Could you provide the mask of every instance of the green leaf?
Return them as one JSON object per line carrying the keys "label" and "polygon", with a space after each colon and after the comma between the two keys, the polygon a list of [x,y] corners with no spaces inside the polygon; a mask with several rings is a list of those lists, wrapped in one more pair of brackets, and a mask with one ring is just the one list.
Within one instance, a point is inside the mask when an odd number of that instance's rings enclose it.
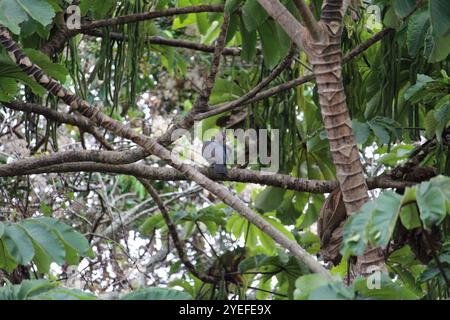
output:
{"label": "green leaf", "polygon": [[404,226],[409,230],[416,229],[414,228],[418,228],[421,226],[420,222],[419,213],[415,204],[409,204],[401,209],[400,216],[401,221]]}
{"label": "green leaf", "polygon": [[65,259],[69,264],[74,265],[78,264],[80,256],[88,256],[89,248],[90,250],[89,244],[86,238],[71,227],[54,219],[46,217],[39,217],[41,218],[31,219],[40,222],[46,225],[58,234],[60,240],[64,243],[66,252]]}
{"label": "green leaf", "polygon": [[370,128],[368,124],[366,123],[362,123],[357,120],[352,120],[352,126],[356,140],[357,145],[358,144],[363,144],[368,141],[367,140],[370,134]]}
{"label": "green leaf", "polygon": [[414,292],[405,287],[399,285],[393,282],[386,274],[380,273],[380,289],[376,288],[370,289],[367,283],[367,279],[358,278],[354,282],[354,288],[357,293],[365,298],[381,300],[415,300],[419,298]]}
{"label": "green leaf", "polygon": [[447,58],[447,57],[450,53],[450,31],[446,34],[441,36],[437,36],[437,38],[432,38],[431,40],[432,48],[428,59],[430,63],[433,63],[441,61]]}
{"label": "green leaf", "polygon": [[242,15],[243,21],[246,27],[246,30],[250,32],[255,30],[262,24],[267,20],[268,16],[267,12],[262,8],[256,0],[246,0],[246,1],[242,8]]}
{"label": "green leaf", "polygon": [[163,226],[164,222],[162,215],[159,213],[160,214],[155,214],[146,219],[143,224],[139,227],[139,232],[143,235],[147,235],[145,236],[151,235],[154,231],[155,230],[160,228]]}
{"label": "green leaf", "polygon": [[430,0],[429,3],[429,9],[431,24],[434,36],[442,36],[450,31],[450,8],[448,0]]}
{"label": "green leaf", "polygon": [[408,100],[415,94],[425,87],[427,83],[434,81],[432,78],[426,75],[422,74],[418,74],[416,83],[405,91],[404,96],[405,100]]}
{"label": "green leaf", "polygon": [[84,292],[80,290],[74,289],[58,288],[53,289],[37,295],[33,295],[29,300],[97,300],[97,297],[89,293]]}
{"label": "green leaf", "polygon": [[318,274],[308,274],[310,275],[305,275],[298,278],[295,283],[294,299],[299,300],[307,300],[311,292],[312,292],[319,288],[328,284],[328,280],[322,276]]}
{"label": "green leaf", "polygon": [[344,227],[343,234],[343,246],[341,252],[343,256],[356,255],[362,255],[367,245],[369,239],[368,236],[368,229],[371,219],[372,212],[375,208],[375,204],[372,200],[364,205],[359,211],[354,214],[350,216]]}
{"label": "green leaf", "polygon": [[173,289],[163,288],[158,288],[152,287],[150,288],[140,289],[121,297],[121,300],[191,300],[192,298],[190,295],[184,292]]}
{"label": "green leaf", "polygon": [[410,55],[414,57],[418,54],[420,49],[425,45],[425,40],[430,23],[429,18],[429,14],[427,10],[422,10],[412,15],[410,19],[408,24],[407,35],[407,41],[408,51]]}
{"label": "green leaf", "polygon": [[26,280],[22,281],[20,285],[7,285],[0,289],[0,300],[25,300],[31,297],[52,289],[54,288],[56,284],[51,282],[47,280]]}
{"label": "green leaf", "polygon": [[249,62],[253,61],[254,58],[256,54],[257,49],[256,51],[257,34],[256,30],[250,31],[247,30],[244,22],[242,16],[240,16],[239,25],[240,32],[242,37],[242,47],[241,56],[245,61]]}
{"label": "green leaf", "polygon": [[[433,115],[437,123],[436,128],[436,135],[437,141],[441,143],[442,139],[442,134],[447,125],[450,120],[450,95],[448,95],[443,98],[440,101],[436,107],[436,109]],[[443,103],[440,102],[442,101]]]}
{"label": "green leaf", "polygon": [[45,94],[46,90],[38,84],[26,74],[16,65],[12,61],[3,51],[0,55],[0,75],[4,78],[11,78],[15,80],[19,80],[30,87],[34,93],[41,96]]}
{"label": "green leaf", "polygon": [[380,143],[383,144],[388,144],[390,140],[390,135],[388,131],[387,131],[385,127],[373,121],[369,121],[368,124],[373,131],[376,137],[378,138]]}
{"label": "green leaf", "polygon": [[267,68],[271,69],[275,67],[282,58],[281,49],[279,45],[277,29],[275,22],[271,20],[266,20],[266,22],[260,25],[258,28],[259,33],[261,38],[262,48],[264,56],[264,61]]}
{"label": "green leaf", "polygon": [[372,213],[372,218],[370,236],[373,241],[378,245],[383,247],[387,245],[394,231],[399,213],[401,202],[402,197],[394,192],[390,191],[387,191],[382,193],[376,201],[377,205],[375,209]]}
{"label": "green leaf", "polygon": [[22,10],[16,1],[6,0],[8,1],[0,1],[0,23],[6,26],[12,33],[16,34],[20,34],[20,29],[19,24],[27,20],[27,16],[26,12]]}
{"label": "green leaf", "polygon": [[230,13],[234,12],[237,9],[238,5],[243,1],[241,0],[226,0],[225,7],[225,12]]}
{"label": "green leaf", "polygon": [[15,225],[7,225],[5,229],[4,235],[2,239],[11,257],[15,260],[17,264],[25,265],[31,261],[34,256],[35,252],[33,245],[31,241],[25,231],[19,227]]}
{"label": "green leaf", "polygon": [[52,212],[52,207],[46,204],[45,202],[41,202],[39,206],[39,211],[43,213],[41,214],[44,214],[44,216],[51,216]]}
{"label": "green leaf", "polygon": [[0,77],[0,101],[6,102],[10,102],[13,99],[17,92],[17,83],[15,79],[11,78],[4,77]]}
{"label": "green leaf", "polygon": [[225,102],[239,98],[240,96],[244,94],[243,90],[238,84],[233,81],[221,78],[218,78],[216,81],[211,95],[210,102],[213,105]]}
{"label": "green leaf", "polygon": [[2,0],[0,3],[0,23],[5,25],[12,32],[16,34],[20,34],[20,24],[25,21],[27,21],[30,17],[44,26],[50,25],[55,14],[54,7],[45,0]]}
{"label": "green leaf", "polygon": [[58,236],[53,230],[43,223],[39,222],[35,220],[24,220],[18,224],[25,229],[33,241],[35,245],[36,252],[40,251],[36,248],[36,243],[42,251],[47,254],[50,259],[60,265],[64,264],[65,252],[65,248],[63,243]]}
{"label": "green leaf", "polygon": [[37,50],[31,49],[24,49],[25,52],[33,62],[41,68],[46,73],[50,76],[58,80],[59,82],[64,83],[68,74],[67,69],[63,65],[56,63],[51,62],[48,56],[41,52]]}
{"label": "green leaf", "polygon": [[403,18],[407,16],[415,9],[416,5],[416,0],[395,0],[394,5],[395,11],[398,16],[402,18]]}
{"label": "green leaf", "polygon": [[429,182],[422,182],[417,188],[416,199],[417,197],[417,202],[420,212],[420,217],[424,224],[425,228],[429,230],[433,225],[439,225],[443,221],[446,216],[446,199],[444,195],[440,189],[434,186]]}
{"label": "green leaf", "polygon": [[0,289],[0,300],[94,300],[97,298],[91,294],[74,289],[56,288],[57,284],[48,280],[24,280],[18,285],[12,285],[8,284],[4,287]]}
{"label": "green leaf", "polygon": [[269,212],[274,210],[278,208],[282,204],[286,190],[281,188],[273,187],[266,187],[263,191],[258,194],[255,200],[255,207],[259,210],[263,212]]}
{"label": "green leaf", "polygon": [[355,297],[355,295],[351,288],[346,287],[342,282],[335,282],[333,283],[329,283],[324,286],[318,288],[311,292],[308,298],[310,300],[353,300]]}

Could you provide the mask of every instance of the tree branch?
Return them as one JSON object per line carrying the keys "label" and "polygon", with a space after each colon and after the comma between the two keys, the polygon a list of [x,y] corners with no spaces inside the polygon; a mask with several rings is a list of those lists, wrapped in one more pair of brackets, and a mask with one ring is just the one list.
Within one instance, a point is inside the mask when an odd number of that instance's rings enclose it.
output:
{"label": "tree branch", "polygon": [[[194,50],[203,52],[208,53],[214,53],[215,49],[215,46],[206,45],[190,41],[184,40],[174,39],[170,39],[157,36],[150,36],[145,39],[149,44],[169,46],[178,48],[182,48]],[[221,55],[228,56],[239,56],[241,53],[241,48],[233,47],[224,48]],[[128,35],[123,34],[116,32],[111,32],[107,35],[113,40],[120,41],[128,41]],[[96,30],[86,30],[82,33],[91,36],[100,37],[102,38],[106,36],[102,31]]]}
{"label": "tree branch", "polygon": [[196,277],[204,282],[211,283],[215,283],[219,280],[214,277],[197,271],[194,265],[190,261],[184,249],[184,245],[183,241],[179,238],[178,233],[174,224],[167,209],[162,200],[159,196],[157,192],[151,184],[147,180],[143,179],[139,179],[139,180],[146,190],[151,196],[157,205],[166,224],[174,245],[177,251],[179,257],[184,266]]}
{"label": "tree branch", "polygon": [[224,112],[229,111],[235,108],[243,105],[258,94],[258,93],[280,75],[292,62],[294,55],[296,51],[296,47],[297,46],[293,45],[285,59],[275,68],[273,69],[271,73],[252,89],[244,95],[237,99],[229,103],[224,104],[216,106],[212,109],[213,108],[207,108],[210,110],[199,114],[195,116],[195,120],[201,120]]}
{"label": "tree branch", "polygon": [[[142,164],[132,163],[137,157],[129,151],[99,151],[79,150],[77,151],[68,151],[24,159],[8,164],[0,165],[0,177],[8,177],[35,174],[48,173],[83,172],[98,172],[130,175],[151,180],[172,181],[188,180],[186,176],[174,169],[166,167],[158,167]],[[269,175],[256,171],[244,169],[230,169],[226,176],[216,174],[208,168],[194,167],[200,172],[209,178],[216,181],[228,181],[250,183],[266,185],[304,192],[323,194],[328,193],[335,189],[338,185],[337,181],[321,180],[309,180],[281,174],[275,174]],[[386,175],[381,175],[374,178],[369,178],[367,182],[371,189],[380,188],[384,189],[391,188],[403,188],[413,185],[413,182],[395,180]]]}
{"label": "tree branch", "polygon": [[308,30],[311,35],[312,39],[316,40],[314,41],[319,41],[322,35],[322,30],[319,25],[310,9],[303,0],[294,0],[294,3],[299,11],[301,17],[307,30]]}
{"label": "tree branch", "polygon": [[31,103],[27,103],[15,100],[9,103],[3,103],[4,106],[8,108],[13,110],[34,113],[42,115],[46,118],[53,121],[60,123],[65,123],[70,124],[76,126],[84,131],[89,133],[93,135],[98,142],[108,150],[112,150],[113,148],[111,144],[103,138],[102,134],[99,131],[88,119],[80,115],[74,115],[63,113],[57,111],[37,104]]}

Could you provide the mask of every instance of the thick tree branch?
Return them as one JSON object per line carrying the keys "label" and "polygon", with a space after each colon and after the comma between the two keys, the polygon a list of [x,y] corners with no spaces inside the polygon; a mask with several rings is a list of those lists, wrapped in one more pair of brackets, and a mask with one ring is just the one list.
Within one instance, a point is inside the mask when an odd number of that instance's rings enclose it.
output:
{"label": "thick tree branch", "polygon": [[[0,177],[9,177],[33,174],[50,173],[81,172],[98,172],[130,175],[151,180],[172,181],[188,180],[186,176],[172,168],[133,163],[137,157],[130,151],[119,152],[115,151],[97,151],[79,150],[77,151],[68,151],[24,159],[8,164],[0,165]],[[281,174],[268,175],[257,171],[242,169],[230,169],[226,176],[216,174],[208,168],[195,167],[197,170],[209,178],[216,181],[228,181],[250,183],[273,186],[302,192],[317,193],[321,194],[330,192],[338,186],[338,181],[316,180],[309,180]],[[391,188],[401,189],[414,184],[411,182],[392,179],[388,176],[382,175],[378,177],[368,179],[367,183],[371,189],[380,188],[384,189]]]}

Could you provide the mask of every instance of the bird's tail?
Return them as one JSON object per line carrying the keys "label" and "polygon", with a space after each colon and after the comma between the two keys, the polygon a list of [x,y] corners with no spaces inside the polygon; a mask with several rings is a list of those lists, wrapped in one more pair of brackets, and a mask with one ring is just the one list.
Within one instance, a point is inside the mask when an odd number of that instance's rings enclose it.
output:
{"label": "bird's tail", "polygon": [[214,164],[214,172],[217,174],[221,174],[226,175],[227,173],[228,172],[225,164]]}

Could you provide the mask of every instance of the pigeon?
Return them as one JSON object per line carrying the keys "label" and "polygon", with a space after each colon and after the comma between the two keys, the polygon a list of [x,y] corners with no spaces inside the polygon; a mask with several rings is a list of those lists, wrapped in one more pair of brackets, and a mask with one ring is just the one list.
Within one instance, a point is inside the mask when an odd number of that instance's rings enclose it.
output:
{"label": "pigeon", "polygon": [[226,166],[227,154],[227,148],[224,142],[224,137],[223,133],[219,133],[209,141],[208,141],[203,144],[202,153],[203,158],[210,164],[216,174],[226,175],[228,171]]}

